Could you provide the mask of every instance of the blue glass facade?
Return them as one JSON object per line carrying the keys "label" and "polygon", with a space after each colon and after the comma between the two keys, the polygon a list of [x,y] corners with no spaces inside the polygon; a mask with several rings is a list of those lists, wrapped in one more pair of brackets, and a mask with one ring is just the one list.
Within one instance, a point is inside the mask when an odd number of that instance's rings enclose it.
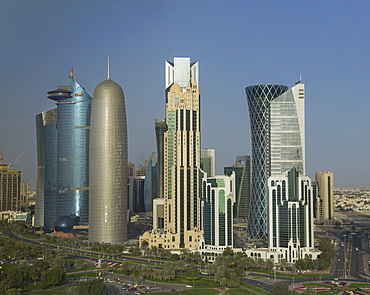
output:
{"label": "blue glass facade", "polygon": [[[39,206],[36,210],[38,225],[43,225],[46,231],[51,230],[58,217],[63,216],[76,215],[78,222],[88,223],[88,207],[89,197],[88,188],[89,184],[88,175],[89,128],[90,124],[91,96],[71,77],[69,86],[60,86],[55,90],[48,92],[48,98],[55,101],[57,108],[37,115],[36,117],[38,144],[38,190],[37,195],[40,202]],[[52,119],[47,119],[45,114],[53,110],[55,114]]]}
{"label": "blue glass facade", "polygon": [[271,142],[270,133],[270,105],[273,100],[287,91],[289,87],[282,85],[278,85],[268,84],[266,85],[257,85],[246,87],[246,94],[248,103],[251,129],[252,153],[252,190],[250,206],[250,215],[248,225],[248,229],[250,237],[256,239],[260,239],[267,238],[268,226],[268,178],[271,172],[271,167],[270,146]]}
{"label": "blue glass facade", "polygon": [[[81,223],[88,223],[88,161],[89,133],[91,105],[91,96],[71,77],[70,86],[71,95],[56,101],[58,118],[57,125],[57,192],[56,203],[57,209],[56,218],[65,215],[76,215]],[[49,93],[49,99],[57,100]]]}
{"label": "blue glass facade", "polygon": [[55,220],[56,210],[56,202],[55,204],[56,194],[57,178],[56,176],[57,172],[56,168],[57,160],[57,130],[56,126],[57,116],[57,109],[53,109],[36,115],[37,147],[37,181],[36,192],[35,225],[37,227],[45,227],[46,230],[50,230]]}

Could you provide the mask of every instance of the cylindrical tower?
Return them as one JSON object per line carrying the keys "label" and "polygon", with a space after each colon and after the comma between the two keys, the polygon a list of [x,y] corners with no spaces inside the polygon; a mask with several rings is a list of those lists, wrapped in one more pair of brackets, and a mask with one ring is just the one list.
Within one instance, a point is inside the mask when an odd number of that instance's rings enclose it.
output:
{"label": "cylindrical tower", "polygon": [[126,219],[127,213],[127,160],[128,156],[127,147],[127,131],[126,114],[124,96],[122,88],[115,82],[110,79],[108,74],[108,78],[102,82],[95,88],[92,103],[90,138],[90,156],[89,175],[90,183],[89,206],[89,242],[95,242],[116,244],[127,240],[127,224]]}
{"label": "cylindrical tower", "polygon": [[268,185],[267,180],[271,173],[270,140],[270,102],[288,90],[288,86],[268,84],[270,85],[257,85],[246,87],[246,93],[249,109],[251,131],[252,151],[252,191],[250,207],[250,216],[248,224],[248,231],[251,238],[258,239],[267,238],[268,216]]}

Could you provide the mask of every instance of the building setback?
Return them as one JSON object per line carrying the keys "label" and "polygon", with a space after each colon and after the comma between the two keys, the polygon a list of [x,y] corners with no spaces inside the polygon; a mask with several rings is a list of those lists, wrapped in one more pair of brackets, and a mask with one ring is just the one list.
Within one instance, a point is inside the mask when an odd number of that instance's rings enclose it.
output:
{"label": "building setback", "polygon": [[89,211],[89,241],[93,242],[117,244],[127,240],[127,183],[128,163],[127,140],[127,128],[125,102],[123,91],[120,85],[110,79],[109,70],[108,65],[108,77],[95,88],[92,103],[90,137],[90,151],[89,155],[90,163],[89,168],[90,188]]}
{"label": "building setback", "polygon": [[[167,249],[196,249],[202,236],[201,225],[201,214],[199,185],[200,181],[200,91],[198,87],[198,62],[190,63],[190,58],[184,57],[178,57],[172,62],[165,62],[166,78],[165,82],[166,88],[166,122],[167,127],[157,124],[157,141],[162,142],[160,138],[163,132],[164,152],[158,151],[158,166],[161,166],[161,154],[163,154],[163,190],[164,202],[158,202],[154,199],[153,217],[155,225],[152,231],[144,233],[140,240],[149,243],[149,246],[155,246]],[[154,228],[161,225],[161,217],[156,216],[154,212],[164,213],[164,221],[163,228]],[[161,178],[161,170],[159,169],[158,173]]]}

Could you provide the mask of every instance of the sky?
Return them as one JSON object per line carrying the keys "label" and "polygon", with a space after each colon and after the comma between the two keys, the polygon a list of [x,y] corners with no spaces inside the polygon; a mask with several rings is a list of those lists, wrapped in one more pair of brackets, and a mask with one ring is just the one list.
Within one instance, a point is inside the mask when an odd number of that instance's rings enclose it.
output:
{"label": "sky", "polygon": [[201,147],[216,149],[216,174],[223,174],[223,167],[233,165],[237,156],[251,154],[250,124],[245,89],[249,85],[275,83],[293,87],[301,75],[305,85],[306,119],[306,174],[314,180],[316,171],[334,171],[336,187],[370,187],[369,171],[370,163],[370,138],[369,93],[366,88],[370,81],[370,0],[324,0],[301,1],[247,0],[110,0],[106,1],[78,0],[51,1],[47,0],[1,0],[0,8],[0,152],[4,152],[4,163],[13,162],[26,150],[14,167],[23,172],[23,180],[31,181],[31,187],[35,189],[37,168],[35,117],[37,113],[54,108],[56,104],[47,98],[47,91],[56,89],[57,85],[69,85],[68,73],[73,65],[75,79],[92,95],[97,84],[107,78],[107,56],[111,61],[111,79],[120,84],[124,90],[128,124],[129,161],[143,165],[141,153],[146,158],[156,151],[154,120],[165,116],[164,63],[176,57],[190,57],[192,61],[199,61],[199,87],[201,91]]}

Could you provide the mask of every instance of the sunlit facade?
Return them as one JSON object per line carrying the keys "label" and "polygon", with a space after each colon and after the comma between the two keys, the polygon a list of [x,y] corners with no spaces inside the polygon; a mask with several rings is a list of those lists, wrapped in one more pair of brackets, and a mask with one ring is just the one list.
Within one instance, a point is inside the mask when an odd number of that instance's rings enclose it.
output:
{"label": "sunlit facade", "polygon": [[108,69],[108,78],[95,87],[92,103],[90,135],[89,172],[90,185],[89,202],[89,242],[95,242],[117,244],[121,243],[127,240],[127,203],[128,193],[127,189],[128,175],[127,125],[124,94],[120,85],[110,79]]}
{"label": "sunlit facade", "polygon": [[[166,76],[165,80],[166,92],[166,126],[156,125],[159,135],[163,137],[163,197],[164,219],[163,228],[158,228],[143,234],[139,242],[147,242],[149,245],[167,249],[197,249],[202,234],[201,227],[201,201],[199,188],[200,182],[200,93],[198,86],[198,62],[190,62],[190,58],[184,57],[176,57],[173,62],[165,62]],[[162,151],[158,151],[158,161],[160,165]],[[162,220],[153,214],[153,220]],[[156,213],[162,210],[155,210]]]}

